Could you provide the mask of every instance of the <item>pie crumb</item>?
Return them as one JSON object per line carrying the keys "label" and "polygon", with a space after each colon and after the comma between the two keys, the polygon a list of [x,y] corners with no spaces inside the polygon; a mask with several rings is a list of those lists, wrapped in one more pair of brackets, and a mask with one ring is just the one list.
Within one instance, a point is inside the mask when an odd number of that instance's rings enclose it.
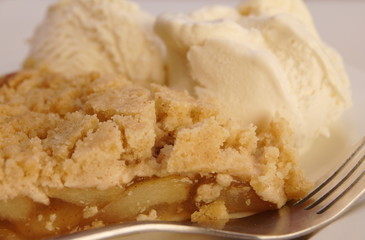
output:
{"label": "pie crumb", "polygon": [[229,219],[229,215],[227,211],[227,209],[223,201],[215,201],[207,205],[202,206],[199,210],[193,213],[191,217],[192,222],[196,222],[202,225],[207,226],[213,226],[218,228],[222,228]]}

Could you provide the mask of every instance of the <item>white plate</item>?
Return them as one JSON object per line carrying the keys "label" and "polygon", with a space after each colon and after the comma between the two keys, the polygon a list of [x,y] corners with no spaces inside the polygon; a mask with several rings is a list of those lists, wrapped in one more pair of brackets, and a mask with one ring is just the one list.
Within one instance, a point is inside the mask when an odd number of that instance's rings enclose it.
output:
{"label": "white plate", "polygon": [[[331,139],[319,139],[309,154],[305,155],[302,162],[303,168],[315,179],[326,171],[333,162],[339,161],[344,152],[361,137],[365,135],[365,46],[365,31],[359,29],[365,21],[365,1],[320,1],[308,0],[308,4],[320,33],[325,41],[334,47],[343,55],[352,84],[353,98],[353,107],[345,114],[340,123],[335,126]],[[0,75],[14,71],[20,68],[22,62],[27,52],[26,40],[30,37],[36,25],[42,18],[48,5],[55,0],[0,0]],[[350,212],[311,238],[312,240],[361,239],[365,236],[365,229],[363,225],[365,218],[365,201],[362,201]],[[155,0],[136,0],[142,8],[155,14],[167,11],[190,11],[206,4],[219,3],[228,4],[233,6],[237,4],[239,0],[181,0],[177,1]],[[172,235],[165,235],[163,239],[171,239]],[[155,235],[156,239],[161,239],[162,235]],[[149,235],[150,240],[153,235]]]}

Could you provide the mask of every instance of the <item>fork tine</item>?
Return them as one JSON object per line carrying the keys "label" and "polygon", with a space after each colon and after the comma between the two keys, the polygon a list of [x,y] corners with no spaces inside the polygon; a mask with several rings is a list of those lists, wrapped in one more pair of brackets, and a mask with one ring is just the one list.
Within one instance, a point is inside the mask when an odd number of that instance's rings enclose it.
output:
{"label": "fork tine", "polygon": [[355,150],[346,160],[333,174],[331,174],[329,178],[328,178],[316,188],[310,192],[307,196],[293,204],[293,206],[297,206],[302,204],[311,198],[322,189],[337,176],[340,171],[347,166],[347,165],[355,156],[365,145],[365,137],[363,137],[358,146]]}
{"label": "fork tine", "polygon": [[[361,175],[357,177],[355,181],[342,192],[337,197],[324,207],[317,212],[317,214],[321,214],[325,212],[327,210],[341,198],[345,194],[361,180],[365,175],[365,169],[361,174]],[[364,155],[363,160],[365,157]]]}
{"label": "fork tine", "polygon": [[347,180],[355,171],[362,163],[365,159],[365,156],[362,156],[360,159],[352,169],[333,187],[328,191],[321,197],[314,202],[312,204],[305,208],[305,210],[307,210],[311,209],[319,204],[323,201],[330,195]]}

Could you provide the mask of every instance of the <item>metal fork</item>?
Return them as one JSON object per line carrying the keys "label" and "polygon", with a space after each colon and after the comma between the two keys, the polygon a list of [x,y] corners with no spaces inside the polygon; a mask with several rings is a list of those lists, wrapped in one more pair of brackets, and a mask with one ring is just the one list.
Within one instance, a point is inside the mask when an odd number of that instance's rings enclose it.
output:
{"label": "metal fork", "polygon": [[240,239],[291,239],[306,236],[322,228],[334,220],[348,209],[365,191],[365,181],[363,178],[365,174],[365,136],[361,141],[355,148],[355,149],[342,165],[308,195],[300,201],[293,203],[290,202],[279,210],[269,211],[243,218],[230,220],[223,229],[206,228],[195,225],[191,223],[171,222],[139,222],[114,225],[85,231],[55,238],[52,240],[95,240],[118,239],[118,237],[139,233],[152,232],[168,232],[205,235],[220,237]]}

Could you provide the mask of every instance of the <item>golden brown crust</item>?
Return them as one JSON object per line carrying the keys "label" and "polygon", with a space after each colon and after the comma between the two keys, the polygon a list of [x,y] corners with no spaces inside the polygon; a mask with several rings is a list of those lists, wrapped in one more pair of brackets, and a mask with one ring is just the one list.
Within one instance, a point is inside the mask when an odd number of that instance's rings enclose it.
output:
{"label": "golden brown crust", "polygon": [[[155,85],[149,90],[137,86],[112,76],[100,76],[97,72],[70,77],[53,73],[45,69],[35,70],[24,70],[6,78],[6,84],[0,87],[0,194],[0,218],[5,218],[6,201],[23,201],[22,206],[27,211],[19,212],[18,217],[22,218],[34,210],[34,202],[49,204],[48,208],[40,205],[48,214],[38,236],[58,230],[53,226],[61,226],[75,231],[90,227],[99,226],[111,220],[98,213],[102,212],[106,216],[116,208],[135,201],[128,194],[134,186],[172,193],[180,200],[166,205],[157,202],[170,200],[163,197],[154,199],[157,204],[146,208],[136,205],[132,214],[126,218],[117,213],[115,221],[126,219],[148,220],[155,219],[165,220],[190,218],[199,223],[220,226],[226,222],[230,214],[239,211],[258,211],[280,207],[289,199],[302,197],[310,186],[296,165],[297,154],[292,144],[290,130],[285,120],[277,119],[267,126],[259,129],[255,125],[241,126],[223,115],[219,105],[208,99],[197,99],[184,92],[177,92],[166,87]],[[57,216],[52,218],[51,210],[54,202],[58,202],[61,210],[70,206],[78,211],[78,220],[72,222],[72,227],[57,222]],[[179,189],[160,189],[152,184],[159,178],[164,183],[171,177],[186,181],[179,187],[185,190],[184,198],[175,192]],[[38,225],[30,225],[30,229],[39,229]],[[88,224],[78,225],[79,220]]]}
{"label": "golden brown crust", "polygon": [[[135,176],[143,174],[129,171],[127,165],[143,164],[142,169],[146,169],[146,176],[170,174],[213,173],[223,173],[238,177],[243,180],[250,181],[256,192],[266,200],[282,205],[288,197],[299,197],[308,188],[296,166],[296,153],[290,142],[290,132],[285,121],[277,121],[256,133],[256,127],[252,125],[242,127],[234,125],[230,120],[221,116],[218,106],[205,100],[196,100],[185,92],[178,92],[154,84],[152,92],[111,76],[100,76],[96,73],[81,75],[70,78],[41,69],[42,70],[26,70],[6,78],[8,83],[0,88],[1,129],[1,137],[2,169],[0,173],[1,182],[0,188],[4,189],[3,200],[21,195],[25,195],[41,202],[47,202],[47,197],[43,189],[49,187],[96,187],[101,189],[113,186],[126,184]],[[12,181],[15,175],[20,176],[16,182]],[[99,176],[92,180],[91,176]],[[104,164],[99,164],[102,158]],[[150,165],[156,165],[151,170]]]}

